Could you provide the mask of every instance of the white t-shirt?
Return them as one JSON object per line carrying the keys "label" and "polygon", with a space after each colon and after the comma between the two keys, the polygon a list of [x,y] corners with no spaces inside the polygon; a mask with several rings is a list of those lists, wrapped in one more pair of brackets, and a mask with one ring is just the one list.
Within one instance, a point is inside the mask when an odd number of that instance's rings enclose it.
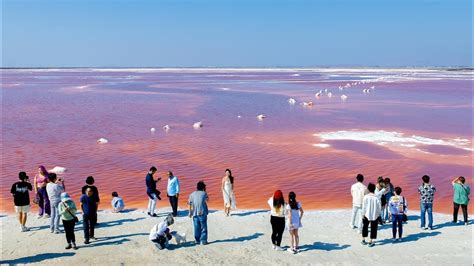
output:
{"label": "white t-shirt", "polygon": [[47,184],[46,189],[50,203],[56,205],[60,203],[61,199],[60,197],[62,192],[64,192],[64,190],[63,186],[55,183],[51,183],[51,182]]}
{"label": "white t-shirt", "polygon": [[273,197],[269,197],[271,198],[267,202],[270,207],[271,211],[271,216],[281,217],[285,217],[286,211],[285,213],[286,204],[285,204],[280,208],[278,210],[274,208],[273,203]]}
{"label": "white t-shirt", "polygon": [[168,227],[166,221],[164,221],[154,226],[151,230],[149,236],[149,240],[152,241],[158,238],[159,235],[164,235],[164,233]]}
{"label": "white t-shirt", "polygon": [[363,201],[364,196],[369,193],[368,192],[367,187],[363,184],[361,182],[357,182],[351,186],[351,193],[353,200],[353,205],[358,207],[362,207]]}

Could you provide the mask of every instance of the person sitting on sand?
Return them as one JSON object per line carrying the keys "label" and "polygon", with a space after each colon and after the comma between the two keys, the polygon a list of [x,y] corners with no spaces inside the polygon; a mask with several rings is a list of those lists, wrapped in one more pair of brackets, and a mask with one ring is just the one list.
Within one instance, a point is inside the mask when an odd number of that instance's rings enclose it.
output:
{"label": "person sitting on sand", "polygon": [[[372,183],[368,183],[368,188],[369,194],[365,195],[363,201],[362,212],[364,216],[363,219],[362,237],[363,239],[361,243],[370,247],[374,247],[374,240],[377,238],[378,220],[380,218],[381,210],[381,203],[379,198],[374,194],[376,186]],[[370,234],[370,238],[369,242],[366,242],[365,239],[368,235],[368,231],[369,223],[371,229]]]}
{"label": "person sitting on sand", "polygon": [[[423,184],[418,188],[418,192],[420,195],[420,202],[421,208],[420,206],[421,228],[424,230],[428,229],[433,230],[433,216],[432,214],[433,210],[433,206],[434,196],[436,189],[430,182],[430,178],[427,174],[422,177]],[[426,212],[428,215],[428,227],[425,227]]]}
{"label": "person sitting on sand", "polygon": [[86,188],[86,194],[81,196],[80,200],[83,213],[83,220],[84,240],[85,238],[84,244],[90,244],[89,240],[91,239],[95,240],[94,231],[97,218],[97,204],[95,196],[92,188]]}
{"label": "person sitting on sand", "polygon": [[158,249],[162,250],[168,247],[169,242],[172,238],[172,236],[169,227],[170,226],[174,223],[174,218],[173,220],[172,214],[169,214],[162,222],[155,225],[150,232],[149,236],[149,240],[153,242],[154,242]]}
{"label": "person sitting on sand", "polygon": [[188,201],[189,209],[189,217],[193,219],[194,235],[196,244],[206,245],[208,240],[208,231],[207,222],[208,208],[207,203],[209,199],[206,190],[206,184],[202,181],[197,182],[197,190],[190,194]]}
{"label": "person sitting on sand", "polygon": [[362,227],[362,216],[361,212],[362,208],[363,198],[368,192],[367,188],[363,183],[364,177],[362,174],[358,174],[356,178],[357,182],[351,186],[352,204],[353,205],[351,218],[350,227],[353,229],[357,226],[359,233],[361,233]]}
{"label": "person sitting on sand", "polygon": [[77,208],[74,202],[66,192],[61,193],[61,201],[58,206],[59,214],[62,220],[66,238],[68,244],[64,249],[68,249],[72,248],[76,250],[77,248],[75,241],[75,235],[74,231],[75,229],[75,225],[78,220],[76,215],[77,211]]}
{"label": "person sitting on sand", "polygon": [[225,171],[225,175],[222,179],[221,185],[221,189],[223,194],[224,204],[224,212],[226,216],[230,216],[230,210],[232,209],[236,209],[235,195],[234,192],[234,177],[233,177],[230,169],[226,169]]}
{"label": "person sitting on sand", "polygon": [[21,232],[25,232],[30,230],[26,227],[27,214],[30,210],[30,200],[29,193],[32,189],[32,186],[26,173],[24,172],[19,172],[19,182],[14,183],[11,188],[11,193],[13,196],[15,208],[15,212],[18,214],[18,218],[21,226]]}
{"label": "person sitting on sand", "polygon": [[119,197],[118,193],[114,191],[113,193],[112,191],[112,198],[113,196],[111,203],[113,210],[113,212],[117,213],[122,211],[124,208],[125,207],[123,199],[120,197]]}
{"label": "person sitting on sand", "polygon": [[157,200],[161,200],[160,195],[160,191],[157,190],[156,187],[157,182],[161,180],[161,178],[159,178],[155,180],[154,175],[156,173],[157,169],[156,167],[152,166],[146,176],[147,195],[148,195],[149,200],[148,205],[148,215],[153,217],[157,216],[155,212],[157,201]]}
{"label": "person sitting on sand", "polygon": [[282,190],[276,190],[271,198],[267,202],[271,210],[271,218],[270,220],[272,228],[272,232],[271,239],[274,250],[283,251],[284,249],[280,247],[281,243],[282,237],[285,227],[285,214],[286,204],[284,200]]}
{"label": "person sitting on sand", "polygon": [[[392,235],[394,241],[401,241],[403,232],[403,217],[407,212],[407,205],[408,207],[407,200],[401,196],[402,189],[400,187],[396,187],[394,190],[395,195],[391,197],[388,205],[391,213],[392,221]],[[398,227],[398,240],[396,237],[397,229]]]}
{"label": "person sitting on sand", "polygon": [[60,234],[59,225],[60,216],[59,218],[58,204],[61,202],[61,194],[64,190],[62,180],[58,179],[56,173],[50,173],[49,178],[50,182],[47,184],[46,188],[48,196],[50,203],[51,212],[50,225],[50,229],[51,233]]}
{"label": "person sitting on sand", "polygon": [[452,182],[454,192],[453,199],[454,206],[453,215],[453,223],[457,223],[457,219],[459,208],[460,207],[461,207],[463,214],[464,221],[464,225],[468,225],[468,206],[469,200],[470,188],[469,186],[465,184],[465,178],[462,176],[455,178]]}
{"label": "person sitting on sand", "polygon": [[288,249],[289,252],[295,254],[299,252],[299,240],[298,229],[302,227],[301,221],[303,217],[304,212],[301,203],[296,201],[296,195],[294,192],[290,192],[288,198],[289,198],[288,203],[286,210],[288,214],[288,229],[290,233],[291,239],[291,245]]}

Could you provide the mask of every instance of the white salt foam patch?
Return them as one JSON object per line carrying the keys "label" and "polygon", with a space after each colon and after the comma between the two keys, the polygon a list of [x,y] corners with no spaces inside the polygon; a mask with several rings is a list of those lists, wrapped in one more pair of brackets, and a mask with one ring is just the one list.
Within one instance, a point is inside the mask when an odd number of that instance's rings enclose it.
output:
{"label": "white salt foam patch", "polygon": [[472,150],[470,141],[464,141],[449,140],[437,139],[414,135],[410,136],[406,136],[402,133],[394,131],[390,132],[388,131],[380,130],[378,131],[344,131],[326,132],[314,134],[314,136],[321,138],[323,140],[346,140],[361,141],[375,143],[379,145],[397,144],[404,147],[415,147],[418,145],[435,145],[450,146],[467,150]]}
{"label": "white salt foam patch", "polygon": [[329,144],[323,143],[315,143],[317,144],[312,144],[312,146],[320,148],[329,148],[330,146]]}

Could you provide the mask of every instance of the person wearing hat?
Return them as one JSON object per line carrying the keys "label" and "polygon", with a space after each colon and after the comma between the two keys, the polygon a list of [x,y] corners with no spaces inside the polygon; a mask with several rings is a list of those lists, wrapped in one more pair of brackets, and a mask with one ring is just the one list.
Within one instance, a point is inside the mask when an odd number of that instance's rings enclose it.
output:
{"label": "person wearing hat", "polygon": [[202,181],[197,182],[197,190],[190,194],[188,201],[189,209],[189,217],[193,219],[194,235],[196,244],[207,245],[208,235],[207,221],[208,209],[207,203],[208,201],[208,195],[206,191],[206,184]]}
{"label": "person wearing hat", "polygon": [[76,250],[77,248],[75,241],[75,236],[74,232],[75,228],[75,225],[78,220],[76,215],[77,211],[77,208],[74,202],[66,192],[62,192],[60,197],[61,201],[58,206],[59,215],[61,216],[66,237],[67,243],[66,249],[70,249],[72,248]]}
{"label": "person wearing hat", "polygon": [[24,232],[30,230],[26,226],[27,214],[30,209],[30,202],[29,193],[32,189],[32,185],[29,181],[29,177],[27,176],[25,172],[19,172],[19,177],[20,181],[13,184],[11,188],[11,194],[13,195],[15,208],[15,212],[18,213],[18,216],[21,227],[21,231]]}
{"label": "person wearing hat", "polygon": [[271,220],[270,220],[272,227],[272,231],[271,240],[273,245],[273,249],[280,251],[286,250],[281,247],[282,235],[284,231],[285,227],[285,214],[286,204],[284,200],[283,194],[281,190],[276,190],[271,198],[268,201],[271,211]]}
{"label": "person wearing hat", "polygon": [[155,225],[150,232],[149,236],[149,240],[155,243],[156,245],[160,250],[164,249],[168,247],[169,240],[172,240],[172,236],[169,227],[170,226],[174,223],[174,220],[172,214],[170,214],[160,223]]}

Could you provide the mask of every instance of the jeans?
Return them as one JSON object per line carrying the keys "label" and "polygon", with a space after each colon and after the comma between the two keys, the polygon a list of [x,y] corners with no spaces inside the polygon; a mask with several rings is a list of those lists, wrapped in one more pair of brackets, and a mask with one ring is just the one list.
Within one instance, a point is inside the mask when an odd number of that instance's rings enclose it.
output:
{"label": "jeans", "polygon": [[68,244],[75,243],[75,236],[74,231],[75,227],[75,223],[74,219],[70,219],[72,220],[62,220],[64,229],[65,231],[66,239]]}
{"label": "jeans", "polygon": [[157,202],[157,197],[155,193],[150,193],[149,196],[148,211],[151,215],[155,214],[155,210]]}
{"label": "jeans", "polygon": [[359,232],[362,228],[362,207],[360,206],[353,206],[352,211],[350,226],[352,227],[356,226],[359,230]]}
{"label": "jeans", "polygon": [[364,237],[364,238],[368,236],[368,229],[370,223],[371,232],[370,230],[370,237],[371,239],[375,239],[377,238],[378,220],[370,221],[364,216],[362,220],[363,224],[362,231],[362,237]]}
{"label": "jeans", "polygon": [[432,208],[433,204],[431,203],[421,203],[420,209],[421,211],[421,227],[424,228],[425,226],[425,214],[427,211],[428,215],[428,227],[431,228],[433,227],[433,221]]}
{"label": "jeans", "polygon": [[84,214],[83,217],[83,221],[84,239],[88,242],[90,238],[94,237],[94,231],[97,219],[97,213],[92,213],[94,214]]}
{"label": "jeans", "polygon": [[207,222],[207,215],[200,215],[196,216],[193,216],[194,235],[196,243],[207,244],[208,235]]}
{"label": "jeans", "polygon": [[59,203],[53,202],[51,202],[50,208],[51,208],[50,227],[51,231],[59,232],[59,220],[60,219],[58,207]]}
{"label": "jeans", "polygon": [[286,218],[282,217],[271,216],[271,220],[270,220],[272,227],[272,231],[271,240],[274,245],[279,246],[281,245],[282,236],[285,228],[285,219]]}
{"label": "jeans", "polygon": [[172,214],[173,216],[177,216],[178,200],[179,199],[175,196],[169,196],[169,201],[172,208]]}
{"label": "jeans", "polygon": [[38,203],[39,211],[39,216],[41,216],[45,214],[50,215],[51,212],[50,203],[49,199],[47,194],[46,187],[42,187],[44,188],[38,188],[38,195],[39,199]]}
{"label": "jeans", "polygon": [[401,214],[392,214],[392,232],[393,238],[396,238],[397,229],[398,227],[398,233],[400,239],[402,237],[403,229],[403,215]]}
{"label": "jeans", "polygon": [[459,207],[461,207],[463,214],[464,222],[466,223],[468,222],[468,218],[467,205],[454,203],[453,217],[453,221],[456,222],[457,222],[458,212],[459,211]]}

